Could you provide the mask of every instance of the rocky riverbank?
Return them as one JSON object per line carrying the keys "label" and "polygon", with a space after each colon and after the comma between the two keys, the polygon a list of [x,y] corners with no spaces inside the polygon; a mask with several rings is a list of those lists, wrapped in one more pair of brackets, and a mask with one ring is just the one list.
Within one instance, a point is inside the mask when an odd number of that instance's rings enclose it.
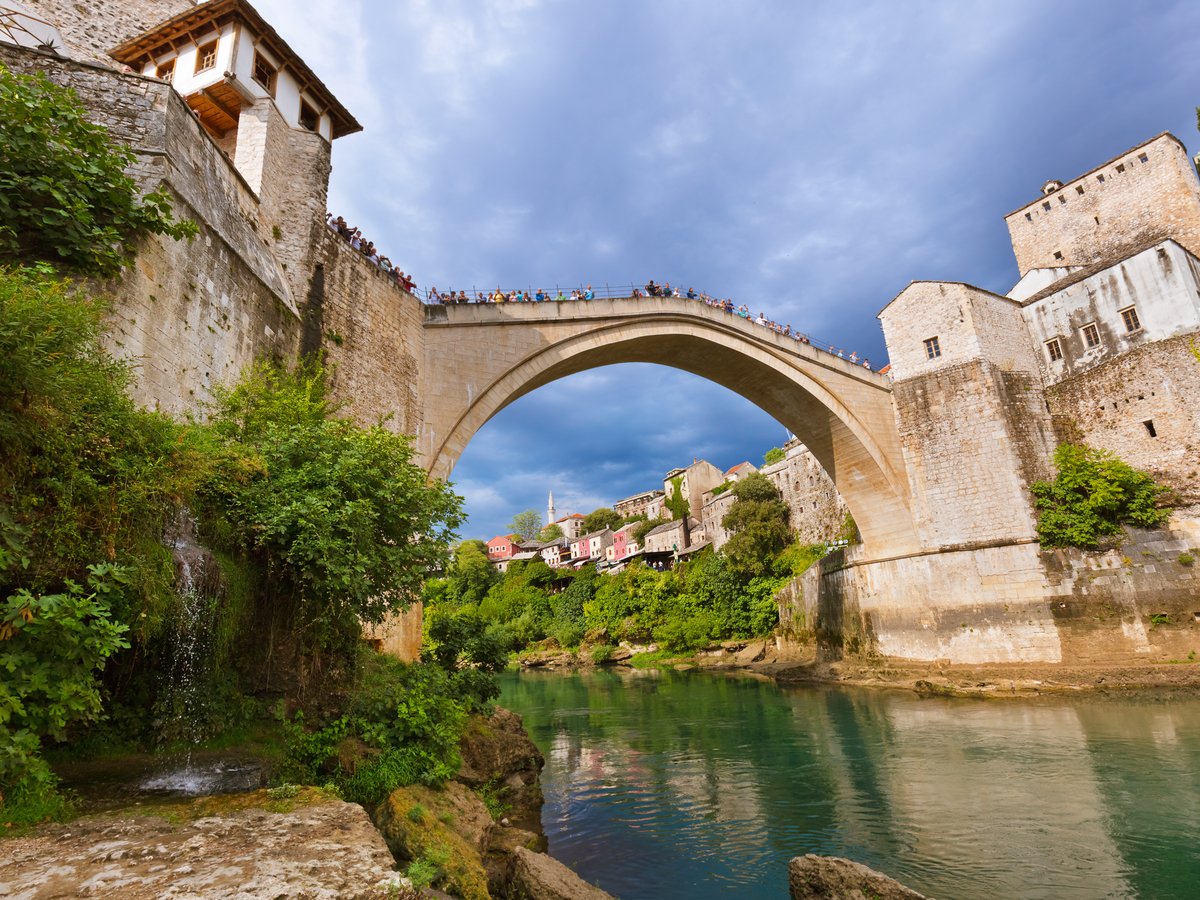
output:
{"label": "rocky riverbank", "polygon": [[542,792],[538,778],[545,762],[515,713],[499,708],[491,717],[475,719],[460,745],[462,765],[456,779],[438,788],[413,786],[397,790],[373,813],[316,788],[289,786],[168,803],[140,803],[63,824],[46,825],[23,837],[0,839],[0,896],[36,900],[83,897],[161,898],[412,898],[447,894],[414,885],[396,869],[423,871],[425,880],[464,900],[517,897],[527,900],[605,900],[609,895],[578,878],[571,870],[546,855],[546,837],[541,825]]}
{"label": "rocky riverbank", "polygon": [[972,665],[909,661],[878,657],[865,658],[849,657],[835,661],[819,661],[813,648],[767,638],[716,643],[692,655],[664,657],[655,645],[622,645],[596,656],[586,647],[578,651],[545,649],[523,654],[518,662],[523,669],[562,669],[645,666],[702,671],[735,671],[770,678],[781,684],[839,684],[863,687],[911,690],[922,695],[985,698],[1031,697],[1090,692],[1101,694],[1149,691],[1192,690],[1200,687],[1200,660],[1192,658],[1164,662],[1132,661],[1123,665],[1062,665],[1039,663],[985,664]]}

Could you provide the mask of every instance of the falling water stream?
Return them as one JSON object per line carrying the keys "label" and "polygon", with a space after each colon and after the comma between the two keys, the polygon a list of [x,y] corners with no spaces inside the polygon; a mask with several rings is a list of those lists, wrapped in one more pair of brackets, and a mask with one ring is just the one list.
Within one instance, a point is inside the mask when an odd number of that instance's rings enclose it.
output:
{"label": "falling water stream", "polygon": [[165,768],[142,779],[139,786],[144,792],[191,796],[254,789],[262,781],[262,766],[257,763],[226,759],[199,758],[197,751],[206,736],[205,711],[213,646],[213,607],[224,589],[219,568],[211,552],[200,543],[195,519],[186,507],[181,507],[169,523],[164,536],[174,559],[179,610],[171,646],[169,666],[163,672],[160,731],[166,742],[182,746],[182,750],[167,757]]}

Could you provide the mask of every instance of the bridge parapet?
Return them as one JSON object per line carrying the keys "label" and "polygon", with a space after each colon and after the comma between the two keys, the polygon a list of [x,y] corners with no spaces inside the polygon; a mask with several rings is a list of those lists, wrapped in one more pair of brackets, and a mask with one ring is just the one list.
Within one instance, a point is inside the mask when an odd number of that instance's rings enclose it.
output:
{"label": "bridge parapet", "polygon": [[536,325],[540,323],[583,322],[594,323],[628,321],[675,316],[688,317],[729,329],[810,362],[887,391],[891,391],[891,382],[888,377],[806,340],[780,333],[755,321],[696,300],[666,297],[624,297],[588,301],[437,304],[424,306],[425,325],[430,328],[442,326],[468,327],[473,326]]}

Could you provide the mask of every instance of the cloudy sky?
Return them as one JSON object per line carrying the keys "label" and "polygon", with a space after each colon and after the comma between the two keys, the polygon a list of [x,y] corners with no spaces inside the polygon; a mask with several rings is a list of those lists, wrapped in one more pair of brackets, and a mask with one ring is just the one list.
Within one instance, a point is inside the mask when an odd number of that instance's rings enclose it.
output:
{"label": "cloudy sky", "polygon": [[[1005,293],[1018,278],[1002,215],[1034,199],[1047,178],[1070,178],[1165,130],[1196,146],[1195,107],[1200,101],[1200,5],[1192,0],[1009,0],[952,2],[807,0],[258,0],[257,6],[366,127],[364,132],[336,142],[330,204],[426,287],[540,286],[668,281],[728,297],[881,364],[886,358],[876,312],[913,279],[950,279]],[[737,395],[674,369],[628,364],[599,369],[549,385],[506,408],[474,437],[452,476],[471,516],[463,535],[488,539],[527,507],[544,512],[547,489],[553,488],[559,512],[585,511],[660,483],[667,469],[703,456],[723,468],[760,455],[786,437],[780,425]]]}

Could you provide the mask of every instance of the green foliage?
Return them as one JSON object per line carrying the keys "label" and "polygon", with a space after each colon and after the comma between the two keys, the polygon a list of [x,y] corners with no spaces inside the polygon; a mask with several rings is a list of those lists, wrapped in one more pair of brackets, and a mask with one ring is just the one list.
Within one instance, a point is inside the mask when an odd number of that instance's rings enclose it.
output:
{"label": "green foliage", "polygon": [[424,577],[445,565],[447,541],[462,519],[461,500],[443,483],[427,485],[424,471],[413,463],[410,439],[377,426],[363,429],[333,417],[324,393],[324,373],[315,364],[291,373],[262,363],[235,390],[219,393],[212,425],[226,455],[200,489],[205,511],[219,540],[258,561],[267,573],[277,601],[288,606],[294,628],[313,648],[344,647],[356,641],[362,623],[379,623],[419,598]]}
{"label": "green foliage", "polygon": [[1096,549],[1102,537],[1119,534],[1123,524],[1152,529],[1169,519],[1169,511],[1156,505],[1168,490],[1107,452],[1080,445],[1061,444],[1053,455],[1058,474],[1054,481],[1036,481],[1031,487],[1038,513],[1037,530],[1042,546]]}
{"label": "green foliage", "polygon": [[861,543],[861,535],[856,521],[848,509],[843,519],[841,527],[836,537],[838,541],[844,541],[850,544],[856,544]]}
{"label": "green foliage", "polygon": [[748,579],[768,573],[771,559],[791,542],[790,513],[772,482],[760,473],[754,473],[740,480],[732,489],[737,498],[722,521],[722,526],[732,534],[722,550],[735,571]]}
{"label": "green foliage", "polygon": [[442,873],[439,865],[426,857],[422,856],[411,862],[405,870],[405,875],[412,883],[415,889],[422,890],[428,888],[441,877]]}
{"label": "green foliage", "polygon": [[494,778],[474,790],[482,801],[493,821],[499,821],[512,809],[511,804],[505,798],[508,794],[508,790],[502,782]]}
{"label": "green foliage", "polygon": [[408,811],[406,815],[410,822],[417,824],[424,823],[426,812],[423,806],[419,804],[414,804]]}
{"label": "green foliage", "polygon": [[561,526],[556,523],[551,523],[541,530],[538,535],[539,542],[548,542],[564,538],[565,534]]}
{"label": "green foliage", "polygon": [[490,714],[492,701],[499,696],[499,688],[492,674],[504,670],[508,659],[509,644],[493,630],[489,630],[478,614],[470,611],[450,612],[435,606],[427,611],[427,640],[424,649],[426,657],[445,672],[456,695],[463,698],[471,712]]}
{"label": "green foliage", "polygon": [[458,604],[466,606],[477,606],[500,579],[500,574],[488,560],[486,546],[481,540],[466,541],[459,545],[447,573],[449,591]]}
{"label": "green foliage", "polygon": [[0,259],[23,261],[43,260],[86,274],[112,275],[132,260],[138,237],[151,232],[179,239],[197,234],[196,224],[172,219],[170,194],[161,188],[139,199],[135,183],[125,172],[137,158],[128,147],[114,145],[106,129],[89,122],[75,92],[54,84],[42,74],[19,76],[0,64]]}
{"label": "green foliage", "polygon": [[781,448],[777,447],[773,447],[764,454],[763,463],[768,466],[786,459],[786,452]]}
{"label": "green foliage", "polygon": [[[454,776],[460,764],[457,747],[466,725],[467,711],[448,675],[435,664],[406,664],[378,654],[364,654],[356,683],[347,700],[344,714],[315,730],[307,730],[302,715],[288,724],[288,749],[279,775],[290,781],[312,784],[330,780],[348,801],[376,806],[396,788],[413,783],[438,784]],[[364,746],[368,751],[350,765],[345,764],[343,750],[348,746]]]}
{"label": "green foliage", "polygon": [[725,493],[732,488],[735,482],[731,480],[726,480],[712,489],[711,494],[715,497]]}
{"label": "green foliage", "polygon": [[687,499],[683,497],[682,491],[683,475],[674,477],[670,481],[670,488],[665,503],[666,509],[670,512],[672,520],[681,520],[690,513],[690,507]]}
{"label": "green foliage", "polygon": [[606,529],[616,530],[621,527],[624,522],[623,517],[612,509],[607,507],[600,507],[587,515],[582,524],[583,534],[589,534]]}
{"label": "green foliage", "polygon": [[542,528],[542,519],[539,513],[531,509],[515,515],[509,525],[510,530],[525,541],[532,541],[536,539]]}
{"label": "green foliage", "polygon": [[610,659],[615,649],[612,645],[606,644],[594,645],[590,650],[590,657],[592,662],[598,665],[603,663]]}
{"label": "green foliage", "polygon": [[1179,564],[1185,567],[1190,567],[1194,565],[1195,557],[1190,552],[1181,552],[1176,558]]}

